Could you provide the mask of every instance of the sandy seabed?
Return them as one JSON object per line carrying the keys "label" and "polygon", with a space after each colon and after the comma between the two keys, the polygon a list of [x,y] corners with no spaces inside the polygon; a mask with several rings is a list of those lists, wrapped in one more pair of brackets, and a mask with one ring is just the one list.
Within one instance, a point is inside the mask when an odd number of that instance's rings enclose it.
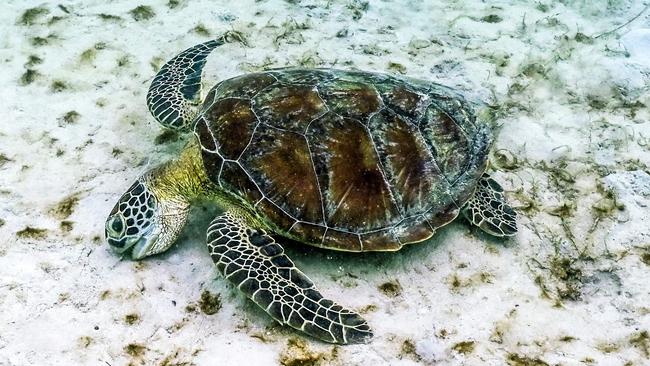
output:
{"label": "sandy seabed", "polygon": [[[0,245],[0,365],[434,365],[650,365],[650,51],[650,13],[648,1],[296,1],[191,1],[177,0],[91,1],[6,1],[0,4],[0,83]],[[103,242],[103,221],[116,200],[141,172],[176,155],[187,137],[162,132],[147,111],[144,99],[148,85],[159,66],[179,51],[229,31],[241,32],[246,42],[227,44],[210,57],[204,84],[244,73],[282,66],[351,68],[412,76],[446,84],[488,104],[498,124],[491,166],[519,215],[520,234],[509,240],[492,239],[459,220],[440,230],[433,239],[392,254],[345,254],[290,245],[285,250],[328,296],[364,314],[376,333],[372,344],[336,347],[305,337],[275,322],[218,275],[204,245],[204,231],[215,209],[200,206],[178,244],[166,253],[137,263],[118,256]]]}

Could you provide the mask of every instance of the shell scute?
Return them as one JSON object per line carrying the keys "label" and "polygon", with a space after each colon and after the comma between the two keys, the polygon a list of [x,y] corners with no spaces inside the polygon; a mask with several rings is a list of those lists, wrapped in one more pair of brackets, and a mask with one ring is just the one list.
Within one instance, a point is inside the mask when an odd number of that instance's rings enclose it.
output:
{"label": "shell scute", "polygon": [[326,198],[325,207],[326,222],[330,227],[354,230],[366,230],[382,226],[398,217],[399,213],[392,196],[390,187],[384,177],[374,145],[365,127],[361,123],[334,115],[330,114],[311,123],[307,136],[313,153],[314,164],[317,168],[318,178]]}
{"label": "shell scute", "polygon": [[403,115],[407,116],[414,121],[419,121],[423,113],[423,111],[428,104],[430,99],[426,93],[418,92],[404,85],[397,84],[383,90],[381,95],[386,106],[391,109]]}
{"label": "shell scute", "polygon": [[289,230],[289,234],[302,238],[308,242],[318,244],[322,243],[325,233],[327,229],[325,226],[304,222],[298,222]]}
{"label": "shell scute", "polygon": [[363,251],[389,250],[397,250],[401,248],[401,244],[392,233],[392,228],[386,229],[369,233],[365,233],[360,235],[360,239],[363,244]]}
{"label": "shell scute", "polygon": [[433,157],[449,182],[453,183],[465,170],[470,160],[472,159],[470,141],[465,133],[455,120],[443,110],[432,104],[427,108],[424,119],[420,125],[420,129],[425,139],[428,140],[429,145],[434,147],[433,152]]}
{"label": "shell scute", "polygon": [[207,128],[211,131],[220,152],[225,158],[235,160],[239,157],[248,145],[253,133],[253,128],[258,122],[256,117],[251,109],[251,104],[249,100],[233,98],[219,99],[212,107],[203,114],[202,119],[207,121]]}
{"label": "shell scute", "polygon": [[407,215],[411,215],[421,212],[432,203],[432,198],[437,195],[443,202],[435,202],[435,205],[452,201],[449,191],[449,185],[437,164],[426,141],[418,131],[417,127],[402,116],[389,110],[384,110],[371,118],[369,125],[372,137],[375,143],[389,182],[394,188],[395,195],[402,211]]}
{"label": "shell scute", "polygon": [[394,237],[401,243],[409,243],[422,241],[430,238],[434,234],[434,230],[427,220],[424,216],[417,216],[406,219],[394,227],[392,230]]}
{"label": "shell scute", "polygon": [[293,132],[304,133],[309,122],[322,115],[327,112],[327,107],[319,95],[316,87],[305,85],[279,85],[279,86],[263,91],[256,96],[253,100],[253,107],[256,114],[267,123],[275,127],[282,128]]}
{"label": "shell scute", "polygon": [[377,112],[382,106],[381,99],[376,89],[371,85],[365,83],[340,81],[335,83],[326,83],[319,88],[320,94],[327,104],[330,110],[342,116],[356,119],[365,123],[369,116]]}
{"label": "shell scute", "polygon": [[316,223],[323,223],[323,216],[321,198],[321,194],[312,163],[309,148],[303,135],[273,128],[266,128],[256,133],[251,142],[252,148],[242,157],[241,161],[257,179],[257,183],[265,196],[294,217],[303,220]]}
{"label": "shell scute", "polygon": [[359,234],[346,232],[334,229],[329,228],[326,232],[323,239],[323,244],[329,248],[342,250],[347,251],[359,252],[363,251],[363,246]]}
{"label": "shell scute", "polygon": [[[274,84],[278,80],[270,74],[265,72],[263,73],[259,73],[247,74],[229,79],[216,85],[206,98],[208,102],[224,98],[235,98],[250,99],[264,89]],[[210,98],[210,94],[212,94],[212,99]]]}

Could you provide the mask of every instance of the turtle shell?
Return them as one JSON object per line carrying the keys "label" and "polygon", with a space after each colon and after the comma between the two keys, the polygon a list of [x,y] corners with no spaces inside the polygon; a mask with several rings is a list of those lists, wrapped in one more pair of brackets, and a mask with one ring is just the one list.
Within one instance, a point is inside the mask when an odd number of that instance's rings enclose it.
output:
{"label": "turtle shell", "polygon": [[434,83],[365,72],[324,69],[277,69],[237,77],[221,82],[209,92],[195,126],[195,133],[200,141],[204,166],[211,180],[226,192],[253,209],[277,233],[308,244],[346,251],[378,251],[397,250],[404,244],[422,241],[430,237],[436,229],[452,221],[472,194],[486,166],[490,135],[489,127],[477,123],[472,109],[462,97],[451,89]]}

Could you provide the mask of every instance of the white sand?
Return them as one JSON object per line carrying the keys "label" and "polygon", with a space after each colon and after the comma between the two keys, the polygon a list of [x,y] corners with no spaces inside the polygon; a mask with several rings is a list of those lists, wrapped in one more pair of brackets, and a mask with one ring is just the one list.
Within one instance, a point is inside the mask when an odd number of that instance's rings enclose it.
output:
{"label": "white sand", "polygon": [[[274,365],[304,357],[304,364],[337,365],[547,365],[640,365],[649,363],[650,297],[648,283],[650,264],[650,167],[650,36],[650,9],[625,25],[648,5],[647,1],[494,2],[450,1],[435,6],[433,1],[372,1],[364,11],[361,1],[249,1],[183,1],[172,10],[165,0],[144,0],[155,12],[153,19],[136,21],[129,13],[138,3],[90,0],[57,2],[13,1],[0,3],[0,113],[0,293],[0,365],[240,365]],[[494,106],[500,127],[492,161],[512,203],[520,211],[520,235],[509,241],[491,239],[459,220],[439,231],[433,240],[392,254],[349,255],[292,246],[286,250],[327,295],[345,305],[363,311],[376,335],[372,344],[336,347],[303,337],[289,328],[281,327],[218,276],[203,244],[204,231],[212,211],[198,209],[193,224],[170,252],[138,263],[118,258],[103,241],[103,221],[116,200],[142,171],[174,156],[184,142],[153,143],[161,131],[147,111],[144,97],[155,67],[183,49],[210,38],[193,30],[200,23],[214,36],[232,28],[248,36],[249,48],[234,43],[219,49],[209,62],[206,84],[249,71],[293,65],[351,68],[405,74],[454,86]],[[197,305],[204,290],[221,296],[222,308],[214,315],[205,315]],[[29,25],[19,24],[24,10],[39,6],[48,10]],[[392,280],[402,289],[396,297],[387,296],[378,287]],[[57,208],[64,199],[71,203],[69,212]],[[102,19],[99,14],[114,15],[120,19]]]}

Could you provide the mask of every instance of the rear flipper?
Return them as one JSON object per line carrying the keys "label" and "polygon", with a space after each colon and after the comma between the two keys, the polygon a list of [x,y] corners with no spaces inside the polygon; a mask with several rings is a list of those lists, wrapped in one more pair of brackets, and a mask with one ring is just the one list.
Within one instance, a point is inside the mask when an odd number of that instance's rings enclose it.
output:
{"label": "rear flipper", "polygon": [[503,194],[503,188],[486,173],[479,181],[475,194],[467,203],[462,211],[464,215],[472,224],[477,226],[487,233],[499,237],[515,235],[517,231],[516,222],[516,213],[507,203]]}
{"label": "rear flipper", "polygon": [[207,235],[207,243],[212,258],[220,272],[239,289],[276,320],[324,341],[338,344],[367,343],[372,336],[372,332],[364,319],[356,313],[346,309],[323,297],[308,277],[295,267],[294,263],[284,254],[283,248],[262,230],[255,229],[249,226],[244,218],[232,212],[226,212],[215,219],[210,225]]}

